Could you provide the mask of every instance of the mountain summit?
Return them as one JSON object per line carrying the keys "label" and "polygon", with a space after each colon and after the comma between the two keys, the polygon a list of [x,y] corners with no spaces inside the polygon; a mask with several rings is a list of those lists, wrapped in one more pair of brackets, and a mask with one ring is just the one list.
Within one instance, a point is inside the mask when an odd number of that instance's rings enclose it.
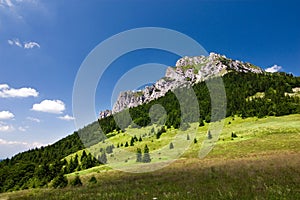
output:
{"label": "mountain summit", "polygon": [[248,73],[262,73],[265,71],[260,68],[250,63],[245,63],[237,60],[233,60],[225,57],[227,56],[214,53],[210,53],[210,55],[208,56],[184,57],[178,60],[175,67],[168,67],[166,71],[165,76],[154,84],[150,86],[148,86],[144,89],[139,91],[127,91],[121,92],[116,102],[113,107],[113,113],[119,112],[127,108],[135,107],[144,103],[146,103],[163,96],[170,90],[172,91],[176,88],[194,84],[200,82],[204,81],[210,78],[218,76],[222,76],[232,71]]}

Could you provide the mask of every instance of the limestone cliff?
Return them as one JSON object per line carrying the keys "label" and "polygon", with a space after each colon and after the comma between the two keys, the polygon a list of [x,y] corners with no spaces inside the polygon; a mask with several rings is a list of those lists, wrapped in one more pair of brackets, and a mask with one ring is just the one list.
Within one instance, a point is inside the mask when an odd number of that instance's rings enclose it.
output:
{"label": "limestone cliff", "polygon": [[253,65],[249,63],[246,63],[236,60],[229,59],[224,56],[214,53],[210,53],[210,55],[206,57],[205,56],[189,57],[184,57],[178,60],[175,67],[171,67],[167,68],[165,75],[162,79],[158,80],[153,86],[148,86],[144,89],[140,91],[136,92],[132,91],[127,91],[121,92],[118,98],[113,107],[112,113],[117,113],[127,108],[134,107],[158,98],[165,95],[170,89],[172,91],[176,88],[194,84],[208,79],[217,76],[222,76],[232,71],[242,72],[249,73],[247,72],[256,73],[263,73],[264,71],[260,68]]}

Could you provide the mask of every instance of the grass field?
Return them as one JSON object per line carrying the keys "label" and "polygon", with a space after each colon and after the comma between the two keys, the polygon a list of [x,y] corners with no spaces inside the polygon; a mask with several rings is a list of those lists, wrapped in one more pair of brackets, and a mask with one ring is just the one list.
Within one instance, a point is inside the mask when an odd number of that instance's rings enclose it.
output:
{"label": "grass field", "polygon": [[[112,169],[107,166],[100,166],[78,172],[83,183],[81,187],[69,187],[62,189],[34,189],[10,193],[0,194],[0,199],[280,199],[300,199],[300,115],[290,115],[281,117],[269,117],[260,119],[254,118],[243,119],[236,117],[227,118],[224,123],[225,125],[216,144],[211,152],[203,160],[198,157],[200,148],[208,130],[208,125],[198,128],[191,140],[196,137],[198,141],[195,145],[192,141],[190,146],[179,159],[166,167],[153,172],[143,173],[128,173]],[[172,138],[177,134],[185,140],[188,133],[172,129],[162,135],[157,143],[153,136],[145,137],[142,142],[133,147],[128,147],[131,152],[138,146],[148,145],[153,152],[158,151],[162,147],[168,145]],[[149,133],[149,129],[128,129],[125,136],[120,134],[108,140],[114,144],[127,141],[133,135]],[[91,184],[88,180],[93,176],[97,178],[97,183]],[[154,158],[153,165],[158,165],[162,160]],[[76,173],[67,175],[69,180],[73,179]],[[232,132],[236,134],[236,138],[231,137]],[[96,148],[104,144],[99,144]]]}

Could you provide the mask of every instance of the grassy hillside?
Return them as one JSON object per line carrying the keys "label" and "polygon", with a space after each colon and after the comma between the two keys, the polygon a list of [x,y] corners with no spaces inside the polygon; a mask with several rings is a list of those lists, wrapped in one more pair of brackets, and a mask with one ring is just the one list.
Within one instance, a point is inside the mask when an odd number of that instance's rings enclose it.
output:
{"label": "grassy hillside", "polygon": [[[208,128],[224,118],[220,115],[215,116],[217,110],[226,110],[225,127],[216,147],[208,156],[225,157],[230,153],[229,157],[237,157],[245,155],[239,149],[254,153],[286,149],[297,149],[298,138],[293,138],[298,132],[298,127],[288,128],[294,119],[284,118],[285,124],[276,125],[277,118],[273,117],[263,118],[267,116],[282,116],[300,113],[300,99],[298,95],[300,84],[300,78],[284,73],[266,73],[260,74],[231,72],[223,76],[227,102],[222,100],[222,94],[217,88],[223,87],[222,83],[213,79],[209,80],[212,92],[203,81],[193,86],[194,93],[186,93],[187,88],[178,88],[174,93],[170,91],[164,96],[145,104],[129,109],[130,115],[134,123],[125,116],[126,112],[121,112],[92,123],[52,145],[27,151],[0,162],[0,192],[5,192],[25,189],[54,186],[60,186],[52,183],[62,183],[65,187],[66,181],[63,174],[77,172],[83,169],[96,170],[108,167],[98,166],[107,162],[112,168],[128,171],[149,171],[144,163],[151,161],[152,170],[157,169],[179,157],[186,158],[198,158],[200,148],[203,156],[218,138],[212,130],[211,140],[207,140],[209,133]],[[151,109],[158,105],[158,110],[165,110],[165,113],[155,112],[148,114]],[[255,144],[261,140],[265,141],[262,146]],[[211,108],[212,103],[220,106],[216,109]],[[211,102],[210,96],[211,92],[216,94]],[[185,98],[178,98],[175,94],[181,94]],[[154,125],[153,120],[164,125]],[[138,158],[142,163],[135,165]],[[146,155],[148,150],[150,150],[150,158]],[[201,146],[205,140],[205,149]],[[90,147],[82,152],[83,147]],[[137,153],[144,156],[137,158]],[[205,125],[198,127],[198,123]],[[259,123],[265,124],[261,128]],[[115,121],[114,116],[120,119]]]}
{"label": "grassy hillside", "polygon": [[[238,117],[226,117],[225,126],[215,147],[204,159],[199,159],[198,154],[202,139],[205,137],[208,126],[200,127],[196,132],[197,143],[192,143],[189,149],[176,161],[167,167],[154,172],[137,174],[127,173],[111,169],[104,165],[85,170],[67,175],[69,182],[73,180],[75,175],[79,175],[83,183],[81,187],[69,187],[62,189],[34,189],[18,192],[1,194],[0,199],[118,199],[243,199],[300,199],[300,193],[300,123],[300,114],[280,117],[252,118],[242,119]],[[152,143],[151,137],[145,139],[136,145],[149,144],[150,152],[169,142],[172,135],[175,130],[171,129],[160,136],[160,143]],[[120,133],[110,138],[107,142],[120,143],[126,140]],[[137,134],[146,132],[149,130],[137,129],[127,129],[126,134]],[[97,179],[97,183],[88,182],[93,176]],[[106,143],[99,143],[91,148],[99,147]],[[233,132],[237,137],[231,137]]]}

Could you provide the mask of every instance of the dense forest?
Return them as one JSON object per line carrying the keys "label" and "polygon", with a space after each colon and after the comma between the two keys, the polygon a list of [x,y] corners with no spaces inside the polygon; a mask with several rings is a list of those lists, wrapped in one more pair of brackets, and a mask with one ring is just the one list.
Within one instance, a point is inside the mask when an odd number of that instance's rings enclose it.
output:
{"label": "dense forest", "polygon": [[[185,105],[192,105],[186,108],[186,112],[182,114],[182,109],[175,93],[179,94],[185,91],[185,88],[180,88],[173,92],[169,91],[165,96],[134,108],[130,108],[129,111],[132,121],[126,116],[126,112],[119,113],[114,116],[110,116],[90,124],[71,135],[49,146],[33,149],[16,155],[9,159],[2,160],[0,163],[0,192],[10,191],[22,189],[46,186],[52,180],[63,180],[63,174],[69,173],[81,169],[86,169],[101,164],[105,164],[103,156],[100,161],[95,159],[89,154],[83,154],[83,158],[77,157],[68,162],[63,158],[73,153],[104,140],[107,137],[113,136],[112,131],[116,130],[120,132],[124,131],[127,126],[146,126],[151,124],[151,117],[155,119],[155,116],[149,116],[149,111],[153,105],[158,104],[162,106],[166,111],[165,122],[166,127],[182,128],[181,122],[199,122],[200,126],[204,121],[208,123],[215,120],[219,120],[218,118],[212,119],[210,92],[205,82],[201,82],[192,86],[198,101],[198,106],[188,103],[192,98],[187,94],[183,100]],[[300,97],[293,92],[293,88],[300,87],[300,77],[295,77],[290,74],[282,73],[267,73],[261,74],[232,72],[224,75],[223,80],[226,92],[227,104],[222,103],[221,108],[226,108],[226,116],[238,115],[244,118],[255,116],[259,117],[270,116],[278,116],[297,113],[300,113]],[[193,113],[199,107],[200,116]],[[218,82],[214,88],[218,88]],[[117,119],[118,123],[114,120]]]}

